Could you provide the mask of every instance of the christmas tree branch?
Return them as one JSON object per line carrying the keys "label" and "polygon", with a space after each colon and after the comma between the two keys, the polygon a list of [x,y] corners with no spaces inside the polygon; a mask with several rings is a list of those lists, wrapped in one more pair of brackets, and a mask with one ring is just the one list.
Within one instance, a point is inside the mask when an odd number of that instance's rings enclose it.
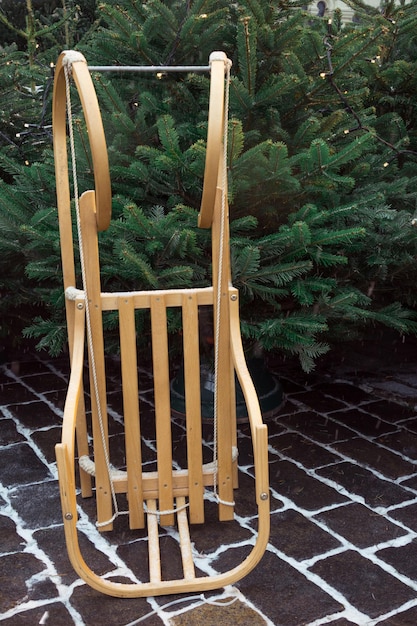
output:
{"label": "christmas tree branch", "polygon": [[333,36],[331,29],[332,22],[329,18],[328,25],[328,32],[323,41],[325,47],[328,66],[328,71],[321,74],[321,77],[327,79],[332,88],[337,94],[347,112],[350,113],[357,123],[355,127],[345,130],[346,135],[351,132],[362,131],[372,133],[377,141],[392,150],[394,154],[386,163],[387,164],[396,158],[398,159],[402,156],[406,155],[410,156],[417,157],[417,152],[412,150],[400,149],[390,142],[386,140],[377,133],[363,123],[360,117],[337,84],[334,77],[335,72],[333,66],[332,58],[333,48],[332,42]]}

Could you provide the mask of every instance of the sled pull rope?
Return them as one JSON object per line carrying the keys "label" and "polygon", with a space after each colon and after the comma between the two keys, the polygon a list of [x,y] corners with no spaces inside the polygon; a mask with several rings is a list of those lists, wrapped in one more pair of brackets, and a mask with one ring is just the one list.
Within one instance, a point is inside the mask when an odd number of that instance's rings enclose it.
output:
{"label": "sled pull rope", "polygon": [[81,60],[78,52],[67,52],[63,62],[66,88],[66,96],[70,146],[71,161],[73,180],[73,190],[76,213],[77,229],[79,244],[79,250],[82,280],[85,297],[86,327],[87,325],[87,340],[91,359],[94,395],[96,402],[98,414],[98,419],[106,466],[109,478],[111,494],[114,510],[113,516],[108,520],[104,522],[96,522],[97,527],[105,526],[113,522],[120,515],[115,491],[111,476],[112,470],[108,453],[100,401],[99,394],[91,325],[89,306],[89,300],[87,292],[85,264],[80,215],[78,179],[72,113],[70,90],[71,65],[75,61]]}
{"label": "sled pull rope", "polygon": [[[233,501],[225,501],[220,498],[217,489],[217,471],[218,461],[217,457],[218,435],[218,417],[217,403],[219,380],[218,381],[219,361],[220,317],[222,283],[223,269],[223,255],[225,231],[225,215],[228,190],[227,179],[228,125],[229,93],[230,83],[230,71],[232,64],[231,59],[225,58],[225,84],[224,107],[223,134],[223,153],[221,206],[220,227],[218,264],[218,274],[216,298],[216,323],[215,340],[214,369],[215,373],[214,396],[213,437],[213,462],[215,466],[215,470],[213,476],[213,490],[216,501],[220,504],[233,507],[236,503]],[[213,60],[215,53],[209,59]]]}

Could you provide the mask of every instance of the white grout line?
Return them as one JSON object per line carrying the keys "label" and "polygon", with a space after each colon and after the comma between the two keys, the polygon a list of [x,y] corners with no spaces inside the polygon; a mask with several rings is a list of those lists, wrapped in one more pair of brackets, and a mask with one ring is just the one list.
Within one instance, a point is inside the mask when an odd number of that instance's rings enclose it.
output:
{"label": "white grout line", "polygon": [[0,482],[0,495],[6,504],[0,508],[0,514],[5,515],[15,523],[16,528],[16,532],[26,544],[21,553],[32,554],[45,568],[35,576],[37,580],[49,580],[56,586],[58,596],[51,599],[32,600],[24,602],[0,615],[0,622],[17,614],[53,603],[60,602],[65,606],[77,626],[85,626],[81,616],[75,608],[70,604],[70,597],[72,592],[71,588],[63,584],[54,564],[43,550],[38,545],[34,535],[36,530],[26,529],[23,521],[13,507],[9,495],[9,490],[3,487]]}

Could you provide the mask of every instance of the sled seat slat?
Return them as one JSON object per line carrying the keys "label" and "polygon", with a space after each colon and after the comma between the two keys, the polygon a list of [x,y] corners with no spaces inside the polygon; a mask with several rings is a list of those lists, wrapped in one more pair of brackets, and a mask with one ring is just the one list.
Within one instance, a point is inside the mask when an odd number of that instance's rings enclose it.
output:
{"label": "sled seat slat", "polygon": [[122,387],[123,391],[123,401],[125,432],[125,442],[127,473],[127,485],[126,490],[129,503],[129,523],[131,529],[143,528],[145,523],[143,504],[142,467],[141,436],[138,389],[137,358],[137,352],[134,348],[136,343],[135,317],[133,299],[129,297],[119,298],[119,319]]}
{"label": "sled seat slat", "polygon": [[183,309],[183,339],[185,390],[186,424],[188,471],[188,492],[191,523],[204,523],[204,508],[203,495],[204,491],[203,474],[202,432],[200,384],[199,330],[198,317],[198,302],[196,294],[184,294],[182,299]]}

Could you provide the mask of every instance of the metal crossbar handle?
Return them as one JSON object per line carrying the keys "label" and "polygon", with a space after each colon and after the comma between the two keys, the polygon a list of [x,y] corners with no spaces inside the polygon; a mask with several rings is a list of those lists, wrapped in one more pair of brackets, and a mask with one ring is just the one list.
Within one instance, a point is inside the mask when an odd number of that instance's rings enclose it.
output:
{"label": "metal crossbar handle", "polygon": [[156,65],[152,66],[116,66],[88,66],[89,71],[106,72],[126,72],[149,73],[183,72],[210,72],[210,65],[204,66],[160,66]]}

